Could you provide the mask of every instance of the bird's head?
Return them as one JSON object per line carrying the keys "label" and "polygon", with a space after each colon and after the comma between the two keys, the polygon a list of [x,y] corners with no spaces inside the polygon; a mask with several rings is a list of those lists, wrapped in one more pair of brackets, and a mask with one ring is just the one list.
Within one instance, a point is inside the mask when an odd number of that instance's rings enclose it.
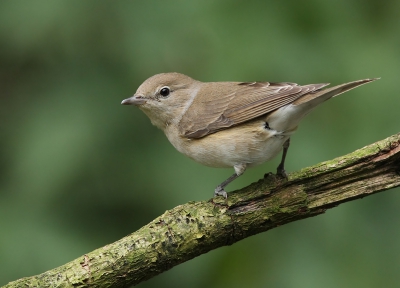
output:
{"label": "bird's head", "polygon": [[153,124],[161,129],[165,129],[165,127],[180,120],[183,114],[191,103],[199,90],[201,82],[195,80],[185,75],[178,73],[161,73],[153,76],[144,81],[139,87],[133,96],[122,101],[122,105],[134,105],[139,107],[150,119]]}

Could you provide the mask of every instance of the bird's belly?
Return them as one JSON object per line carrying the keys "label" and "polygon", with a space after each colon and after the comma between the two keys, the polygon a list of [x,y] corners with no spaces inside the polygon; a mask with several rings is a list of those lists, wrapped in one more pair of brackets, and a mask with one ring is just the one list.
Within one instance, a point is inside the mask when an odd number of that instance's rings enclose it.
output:
{"label": "bird's belly", "polygon": [[175,147],[179,151],[195,161],[207,166],[214,167],[232,167],[239,164],[245,164],[249,167],[261,164],[275,157],[282,149],[282,145],[290,136],[264,127],[265,121],[252,121],[252,122],[244,124],[224,130],[218,132],[199,139],[190,139],[179,137],[172,137],[171,133],[166,133],[170,141]]}

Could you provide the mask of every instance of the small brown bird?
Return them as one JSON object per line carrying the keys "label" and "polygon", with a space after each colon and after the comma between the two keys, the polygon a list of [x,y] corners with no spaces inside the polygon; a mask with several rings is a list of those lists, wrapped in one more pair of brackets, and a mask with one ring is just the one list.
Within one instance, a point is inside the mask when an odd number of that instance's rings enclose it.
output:
{"label": "small brown bird", "polygon": [[290,137],[296,130],[301,119],[315,107],[330,98],[377,79],[365,79],[352,82],[321,90],[330,83],[312,84],[301,86],[295,83],[285,82],[278,83],[266,82],[200,82],[180,73],[165,73],[152,76],[142,83],[132,98],[124,99],[121,104],[138,106],[150,119],[152,124],[163,130],[169,140],[177,150],[192,159],[202,164],[213,167],[234,167],[235,173],[216,187],[214,194],[227,198],[227,194],[224,188],[235,179],[244,173],[246,168],[258,165],[271,159],[283,149],[282,159],[277,169],[277,174],[282,177],[287,177],[284,167],[285,158],[289,147]]}

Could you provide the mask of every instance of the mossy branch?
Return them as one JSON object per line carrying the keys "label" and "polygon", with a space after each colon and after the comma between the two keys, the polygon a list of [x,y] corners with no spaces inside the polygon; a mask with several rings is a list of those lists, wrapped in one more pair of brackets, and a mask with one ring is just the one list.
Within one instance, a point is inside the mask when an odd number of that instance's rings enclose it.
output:
{"label": "mossy branch", "polygon": [[139,283],[165,271],[179,264],[209,251],[225,245],[230,245],[247,237],[291,222],[320,214],[344,202],[355,200],[375,193],[400,186],[400,133],[365,147],[347,155],[307,168],[289,175],[289,181],[278,180],[271,174],[243,189],[230,193],[227,200],[220,197],[200,202],[190,202],[167,211],[147,225],[123,239],[98,249],[62,266],[39,275],[20,279],[3,286],[8,288],[15,287],[125,287]]}

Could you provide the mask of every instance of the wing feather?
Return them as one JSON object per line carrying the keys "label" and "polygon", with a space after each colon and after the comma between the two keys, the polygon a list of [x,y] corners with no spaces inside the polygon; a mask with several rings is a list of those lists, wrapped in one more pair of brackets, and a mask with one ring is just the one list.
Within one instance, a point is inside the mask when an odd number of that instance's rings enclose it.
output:
{"label": "wing feather", "polygon": [[329,84],[313,84],[301,86],[295,83],[285,82],[278,83],[264,82],[241,83],[237,82],[212,82],[210,83],[204,83],[196,97],[179,122],[180,133],[184,136],[190,138],[200,138],[210,134],[253,119],[273,111],[291,103],[303,95],[314,92]]}

